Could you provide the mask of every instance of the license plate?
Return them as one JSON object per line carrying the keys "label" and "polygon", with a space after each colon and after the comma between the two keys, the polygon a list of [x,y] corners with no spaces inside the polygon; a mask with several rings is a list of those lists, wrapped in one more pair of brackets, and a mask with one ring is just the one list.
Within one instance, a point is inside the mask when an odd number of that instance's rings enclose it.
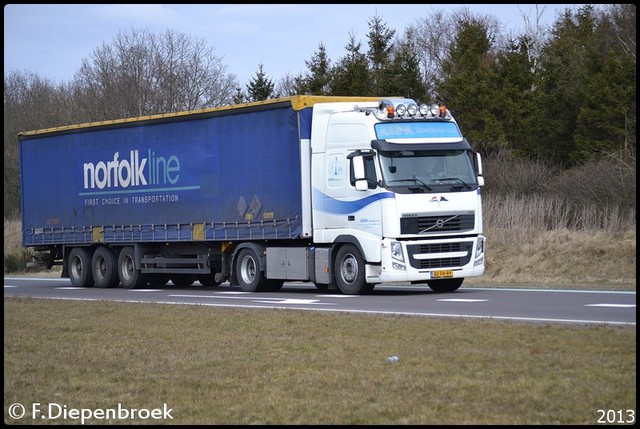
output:
{"label": "license plate", "polygon": [[446,278],[453,277],[453,271],[451,270],[441,270],[437,271],[433,271],[431,274],[431,278]]}

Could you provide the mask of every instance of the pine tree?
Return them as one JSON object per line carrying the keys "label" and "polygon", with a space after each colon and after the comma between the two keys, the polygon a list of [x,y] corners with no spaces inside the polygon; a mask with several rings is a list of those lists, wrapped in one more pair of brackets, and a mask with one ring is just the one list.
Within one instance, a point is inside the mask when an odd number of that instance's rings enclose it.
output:
{"label": "pine tree", "polygon": [[247,98],[250,102],[266,100],[273,97],[274,89],[275,85],[272,79],[267,78],[263,69],[264,65],[260,63],[254,78],[251,79],[249,84],[246,85],[247,93]]}
{"label": "pine tree", "polygon": [[418,56],[414,43],[409,37],[404,40],[397,42],[392,53],[392,59],[380,75],[382,79],[377,83],[379,95],[386,96],[402,96],[416,100],[418,102],[429,102],[429,99],[426,87],[423,83],[421,73]]}
{"label": "pine tree", "polygon": [[492,70],[493,59],[491,53],[493,39],[489,31],[488,23],[480,18],[462,17],[458,23],[458,31],[454,40],[449,49],[449,57],[443,62],[441,78],[436,79],[436,89],[439,99],[434,101],[442,102],[452,108],[457,120],[470,142],[477,145],[482,144],[490,144],[503,136],[500,123],[492,109],[494,101],[494,92]]}
{"label": "pine tree", "polygon": [[394,47],[392,40],[395,34],[395,30],[389,29],[380,16],[375,16],[368,21],[369,28],[368,39],[369,49],[367,53],[367,57],[369,61],[369,69],[371,73],[371,84],[373,88],[372,93],[381,96],[389,94],[385,86],[388,69],[392,67],[391,62],[391,54]]}
{"label": "pine tree", "polygon": [[358,95],[359,96],[369,96],[373,95],[370,82],[370,76],[367,63],[367,58],[361,51],[361,43],[356,41],[355,33],[349,33],[349,41],[346,47],[347,53],[332,69],[332,79],[330,85],[330,89],[331,95],[342,96]]}
{"label": "pine tree", "polygon": [[331,80],[331,62],[327,54],[325,45],[321,42],[319,47],[310,60],[305,62],[309,72],[303,77],[296,78],[297,87],[299,94],[318,95],[329,95],[329,84]]}

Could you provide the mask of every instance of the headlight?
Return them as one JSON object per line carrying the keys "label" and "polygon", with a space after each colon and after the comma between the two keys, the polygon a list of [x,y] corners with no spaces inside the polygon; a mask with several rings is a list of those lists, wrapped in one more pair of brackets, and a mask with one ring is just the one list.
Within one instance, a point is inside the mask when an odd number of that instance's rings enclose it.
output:
{"label": "headlight", "polygon": [[475,258],[481,257],[484,252],[484,237],[479,237],[478,239],[477,246],[475,254]]}
{"label": "headlight", "polygon": [[402,249],[401,243],[397,242],[392,242],[391,245],[391,253],[392,259],[402,262],[404,262],[403,250]]}
{"label": "headlight", "polygon": [[479,237],[477,243],[477,244],[474,261],[474,266],[480,266],[484,264],[484,237]]}

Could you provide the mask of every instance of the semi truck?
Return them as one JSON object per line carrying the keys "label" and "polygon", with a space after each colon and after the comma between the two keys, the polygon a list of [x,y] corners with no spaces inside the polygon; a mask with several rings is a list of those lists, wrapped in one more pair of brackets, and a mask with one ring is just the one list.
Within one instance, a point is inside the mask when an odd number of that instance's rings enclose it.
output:
{"label": "semi truck", "polygon": [[45,267],[61,266],[61,275],[77,287],[112,287],[135,288],[172,284],[216,287],[226,282],[246,292],[279,291],[285,282],[311,282],[319,289],[351,295],[370,293],[376,285],[422,284],[437,292],[456,292],[465,278],[484,274],[485,239],[483,232],[481,189],[484,184],[481,157],[466,140],[447,106],[440,104],[421,104],[404,97],[339,97],[298,95],[207,109],[58,127],[19,133],[22,241]]}

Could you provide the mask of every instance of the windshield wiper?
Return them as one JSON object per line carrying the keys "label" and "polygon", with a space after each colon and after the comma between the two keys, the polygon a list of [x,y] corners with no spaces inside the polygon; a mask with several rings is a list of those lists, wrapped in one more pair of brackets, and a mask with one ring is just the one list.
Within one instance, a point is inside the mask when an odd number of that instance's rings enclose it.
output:
{"label": "windshield wiper", "polygon": [[390,181],[388,182],[391,183],[405,181],[412,181],[415,183],[420,185],[430,191],[433,189],[425,183],[419,179],[415,178],[406,178],[404,179],[398,179]]}
{"label": "windshield wiper", "polygon": [[443,178],[433,179],[433,181],[457,181],[461,183],[461,184],[465,186],[469,189],[471,189],[470,185],[469,185],[461,179],[457,177],[445,177]]}

